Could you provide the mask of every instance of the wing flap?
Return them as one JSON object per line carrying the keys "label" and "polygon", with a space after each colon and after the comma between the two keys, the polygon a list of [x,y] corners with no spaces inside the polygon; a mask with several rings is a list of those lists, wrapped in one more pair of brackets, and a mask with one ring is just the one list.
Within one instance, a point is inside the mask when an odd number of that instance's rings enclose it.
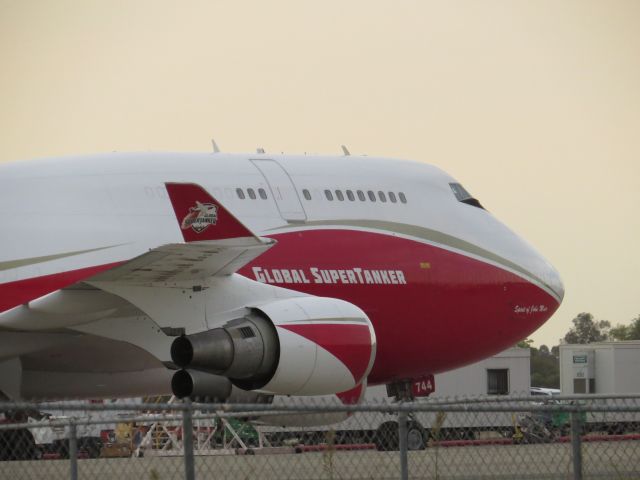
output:
{"label": "wing flap", "polygon": [[234,244],[227,240],[218,242],[212,241],[165,245],[152,250],[117,267],[92,277],[91,281],[110,281],[131,284],[150,284],[180,282],[203,279],[214,276],[229,275],[235,272],[270,248],[276,241],[265,239],[260,243],[238,242]]}

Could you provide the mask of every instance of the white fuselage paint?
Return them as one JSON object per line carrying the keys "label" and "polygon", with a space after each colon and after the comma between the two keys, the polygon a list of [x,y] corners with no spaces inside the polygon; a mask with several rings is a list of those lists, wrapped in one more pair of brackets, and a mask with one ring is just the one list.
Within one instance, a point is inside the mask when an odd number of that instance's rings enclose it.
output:
{"label": "white fuselage paint", "polygon": [[[165,182],[194,182],[202,185],[258,236],[295,230],[303,220],[285,220],[278,205],[288,217],[302,218],[296,204],[303,210],[307,223],[352,220],[391,222],[426,228],[469,242],[520,267],[516,275],[534,274],[528,280],[538,283],[557,299],[564,291],[557,272],[534,249],[485,210],[472,208],[457,201],[448,185],[456,180],[437,168],[421,163],[381,158],[348,156],[342,157],[221,154],[145,154],[111,154],[13,163],[0,166],[0,265],[20,260],[97,249],[86,253],[0,270],[0,284],[102,264],[125,261],[160,245],[182,241],[164,186]],[[364,272],[323,272],[311,271],[291,274],[291,283],[303,282],[368,283]],[[407,203],[336,199],[335,190],[405,193]],[[286,171],[295,189],[282,186],[272,188],[253,160],[273,160]],[[236,193],[237,188],[268,191],[268,200],[240,199]],[[324,190],[331,190],[335,200],[327,200]],[[289,200],[283,207],[277,199],[287,195]],[[302,190],[310,191],[311,201],[303,197]],[[402,272],[395,273],[397,283],[402,283]],[[456,246],[438,245],[456,251]],[[492,259],[480,258],[491,264]],[[460,252],[473,257],[474,253]]]}

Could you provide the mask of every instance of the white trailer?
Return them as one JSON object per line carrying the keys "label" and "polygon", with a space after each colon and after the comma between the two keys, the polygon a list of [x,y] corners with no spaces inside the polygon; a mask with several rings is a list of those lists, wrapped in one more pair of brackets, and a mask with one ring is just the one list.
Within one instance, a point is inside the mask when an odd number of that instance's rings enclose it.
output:
{"label": "white trailer", "polygon": [[562,344],[559,349],[560,357],[560,385],[562,394],[566,395],[595,393],[604,394],[615,394],[640,393],[640,376],[638,372],[640,368],[640,341],[622,341],[620,342],[608,342],[585,344]]}
{"label": "white trailer", "polygon": [[[586,344],[562,344],[559,349],[560,359],[560,387],[563,395],[587,394],[615,395],[624,394],[640,394],[640,341],[621,341],[619,342],[605,342]],[[636,413],[594,413],[586,415],[586,430],[613,433],[635,432],[640,430],[640,416]],[[625,401],[604,399],[592,401],[609,405],[624,405]]]}

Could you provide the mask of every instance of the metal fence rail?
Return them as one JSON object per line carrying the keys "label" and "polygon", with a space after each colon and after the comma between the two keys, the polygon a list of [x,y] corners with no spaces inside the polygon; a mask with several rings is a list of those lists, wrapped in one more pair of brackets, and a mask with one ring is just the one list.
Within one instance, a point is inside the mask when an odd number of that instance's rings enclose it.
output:
{"label": "metal fence rail", "polygon": [[296,399],[269,405],[211,404],[172,401],[168,403],[144,403],[132,400],[100,403],[78,402],[0,402],[0,479],[179,479],[183,478],[340,479],[434,478],[443,479],[498,478],[640,478],[640,395],[610,396],[594,395],[565,397],[500,397],[435,399],[410,403],[371,403],[347,406],[328,399]]}

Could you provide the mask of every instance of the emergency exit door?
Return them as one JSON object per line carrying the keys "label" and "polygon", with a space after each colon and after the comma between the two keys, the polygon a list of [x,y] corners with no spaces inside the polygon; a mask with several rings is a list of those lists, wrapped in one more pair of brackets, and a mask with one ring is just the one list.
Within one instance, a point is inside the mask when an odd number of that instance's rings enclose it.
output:
{"label": "emergency exit door", "polygon": [[281,216],[286,220],[292,222],[296,222],[305,221],[307,217],[293,182],[288,174],[281,165],[274,160],[262,160],[252,159],[251,161],[262,174],[270,188],[271,192]]}

